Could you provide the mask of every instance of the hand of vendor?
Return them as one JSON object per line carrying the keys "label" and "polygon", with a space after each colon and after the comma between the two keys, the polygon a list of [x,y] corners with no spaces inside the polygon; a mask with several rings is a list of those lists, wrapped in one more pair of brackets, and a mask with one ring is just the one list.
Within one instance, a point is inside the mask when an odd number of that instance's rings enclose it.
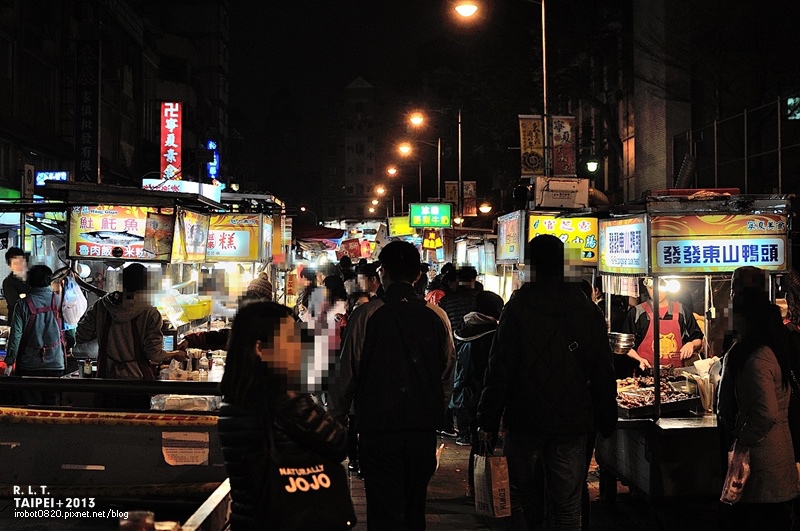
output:
{"label": "hand of vendor", "polygon": [[639,369],[642,371],[652,368],[651,363],[647,359],[640,357],[635,350],[632,349],[628,352],[628,356],[632,358],[639,363]]}
{"label": "hand of vendor", "polygon": [[188,340],[184,338],[177,345],[177,350],[184,351],[188,348],[189,342]]}
{"label": "hand of vendor", "polygon": [[5,376],[9,376],[11,375],[13,370],[13,366],[10,365],[5,368],[4,373]]}
{"label": "hand of vendor", "polygon": [[167,352],[166,358],[169,358],[174,359],[181,362],[186,360],[187,359],[187,355],[185,351],[183,350],[174,350],[176,351],[171,351]]}
{"label": "hand of vendor", "polygon": [[683,360],[687,359],[694,355],[695,351],[695,346],[694,341],[690,341],[682,346],[680,350],[680,358]]}

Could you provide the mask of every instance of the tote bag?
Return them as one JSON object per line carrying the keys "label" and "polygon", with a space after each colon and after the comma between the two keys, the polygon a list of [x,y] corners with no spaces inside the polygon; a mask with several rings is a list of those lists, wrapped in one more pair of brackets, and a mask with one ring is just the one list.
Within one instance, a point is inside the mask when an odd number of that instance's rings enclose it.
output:
{"label": "tote bag", "polygon": [[476,454],[474,458],[474,497],[476,514],[497,518],[511,516],[510,491],[507,462],[505,456],[497,456]]}

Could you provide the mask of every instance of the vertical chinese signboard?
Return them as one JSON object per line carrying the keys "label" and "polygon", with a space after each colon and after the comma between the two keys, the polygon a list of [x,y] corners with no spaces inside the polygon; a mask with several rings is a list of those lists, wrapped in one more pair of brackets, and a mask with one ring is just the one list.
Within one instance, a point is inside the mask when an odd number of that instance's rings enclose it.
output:
{"label": "vertical chinese signboard", "polygon": [[574,177],[577,175],[576,168],[576,154],[574,132],[575,118],[570,116],[553,116],[552,121],[553,159],[553,176],[567,176]]}
{"label": "vertical chinese signboard", "polygon": [[600,258],[598,268],[601,273],[608,274],[648,275],[648,246],[647,223],[645,216],[636,216],[634,217],[600,220],[599,231],[599,246]]}
{"label": "vertical chinese signboard", "polygon": [[772,271],[784,271],[788,269],[787,256],[787,216],[770,214],[723,214],[717,215],[653,216],[651,222],[651,236],[653,241],[651,266],[654,273],[666,274],[675,273],[729,273],[742,266],[753,266]]}
{"label": "vertical chinese signboard", "polygon": [[261,221],[259,214],[222,214],[211,216],[207,242],[206,256],[208,261],[233,261],[254,262],[259,260],[260,242],[259,234]]}
{"label": "vertical chinese signboard", "polygon": [[75,181],[100,183],[99,147],[100,143],[100,72],[101,46],[99,40],[78,40],[76,51],[76,72],[74,118],[75,126]]}
{"label": "vertical chinese signboard", "polygon": [[519,115],[519,119],[521,150],[521,175],[524,176],[544,175],[544,124],[543,117],[539,115]]}
{"label": "vertical chinese signboard", "polygon": [[162,176],[167,179],[172,179],[180,174],[182,161],[181,162],[182,144],[181,140],[182,124],[182,104],[179,102],[162,102],[161,107],[161,141],[160,168]]}

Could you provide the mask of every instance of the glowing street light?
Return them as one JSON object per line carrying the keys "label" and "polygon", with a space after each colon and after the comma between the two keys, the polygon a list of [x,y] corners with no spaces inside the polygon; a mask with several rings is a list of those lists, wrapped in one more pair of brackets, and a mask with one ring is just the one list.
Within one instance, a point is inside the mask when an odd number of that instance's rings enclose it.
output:
{"label": "glowing street light", "polygon": [[376,209],[373,207],[369,207],[368,211],[372,214],[373,213],[375,213]]}
{"label": "glowing street light", "polygon": [[403,143],[398,146],[398,150],[402,155],[406,156],[410,154],[412,150],[412,146],[408,143],[407,142]]}
{"label": "glowing street light", "polygon": [[387,168],[387,174],[392,177],[396,175],[398,172],[397,168],[393,166],[391,166]]}
{"label": "glowing street light", "polygon": [[371,202],[371,204],[375,206],[379,204],[379,201],[377,199],[373,199]]}
{"label": "glowing street light", "polygon": [[460,16],[465,17],[470,17],[476,13],[479,7],[474,3],[470,1],[464,1],[455,6],[455,10]]}
{"label": "glowing street light", "polygon": [[478,209],[481,213],[486,214],[490,213],[492,210],[492,205],[487,202],[483,202],[479,207]]}
{"label": "glowing street light", "polygon": [[375,189],[375,193],[380,196],[382,196],[386,194],[386,188],[382,185],[377,185]]}
{"label": "glowing street light", "polygon": [[410,116],[409,120],[412,125],[417,126],[421,126],[424,121],[424,115],[419,112],[415,112],[410,115]]}

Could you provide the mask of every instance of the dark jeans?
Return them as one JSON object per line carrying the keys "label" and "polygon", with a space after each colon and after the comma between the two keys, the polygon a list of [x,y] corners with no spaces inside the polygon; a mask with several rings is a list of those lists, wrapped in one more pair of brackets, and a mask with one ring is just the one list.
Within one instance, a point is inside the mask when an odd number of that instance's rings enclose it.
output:
{"label": "dark jeans", "polygon": [[532,513],[536,502],[536,483],[534,472],[537,462],[541,462],[544,473],[549,527],[555,531],[565,530],[578,531],[581,527],[581,498],[586,476],[586,456],[587,434],[563,435],[525,434],[515,433],[509,430],[505,439],[505,453],[508,463],[512,511],[509,529],[524,530],[538,525]]}
{"label": "dark jeans", "polygon": [[358,436],[355,425],[355,415],[348,415],[348,419],[347,426],[348,430],[347,435],[347,452],[348,460],[351,465],[357,464],[359,459],[358,442]]}
{"label": "dark jeans", "polygon": [[[60,393],[55,391],[43,390],[32,390],[22,389],[17,392],[17,401],[19,405],[60,405]],[[47,377],[58,378],[64,374],[64,370],[32,370],[16,369],[16,376],[43,377]]]}
{"label": "dark jeans", "polygon": [[586,467],[585,471],[581,502],[582,506],[581,530],[588,531],[591,527],[591,502],[588,484],[588,473],[591,462],[593,456],[596,443],[596,432],[588,433],[586,444]]}
{"label": "dark jeans", "polygon": [[367,503],[367,519],[368,529],[382,530],[425,530],[425,510],[427,487],[436,467],[436,451],[437,437],[435,432],[409,432],[363,433],[359,433],[359,453],[361,470],[364,478]]}

